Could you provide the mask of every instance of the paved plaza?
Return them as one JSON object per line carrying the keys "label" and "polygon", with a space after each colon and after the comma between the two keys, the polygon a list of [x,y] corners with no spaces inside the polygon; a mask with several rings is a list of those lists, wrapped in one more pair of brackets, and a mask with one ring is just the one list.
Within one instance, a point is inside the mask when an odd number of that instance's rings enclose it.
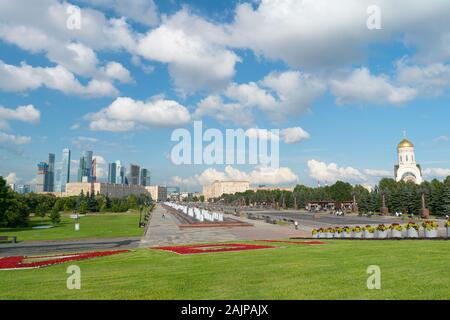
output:
{"label": "paved plaza", "polygon": [[309,236],[310,234],[309,227],[301,227],[296,231],[292,225],[276,225],[270,224],[257,220],[250,220],[245,218],[232,216],[232,218],[252,224],[254,226],[234,227],[188,228],[179,228],[180,223],[174,216],[169,213],[161,206],[157,205],[153,212],[149,225],[140,243],[140,247],[144,247],[159,246],[177,244],[186,244],[206,242],[212,242],[244,240],[279,239],[283,238]]}

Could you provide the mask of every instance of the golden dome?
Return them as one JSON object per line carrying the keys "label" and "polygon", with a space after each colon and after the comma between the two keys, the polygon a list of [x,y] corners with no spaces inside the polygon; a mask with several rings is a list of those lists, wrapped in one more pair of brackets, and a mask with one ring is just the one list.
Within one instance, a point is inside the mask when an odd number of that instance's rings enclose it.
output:
{"label": "golden dome", "polygon": [[408,147],[414,147],[414,146],[409,140],[405,139],[403,139],[398,145],[397,149]]}

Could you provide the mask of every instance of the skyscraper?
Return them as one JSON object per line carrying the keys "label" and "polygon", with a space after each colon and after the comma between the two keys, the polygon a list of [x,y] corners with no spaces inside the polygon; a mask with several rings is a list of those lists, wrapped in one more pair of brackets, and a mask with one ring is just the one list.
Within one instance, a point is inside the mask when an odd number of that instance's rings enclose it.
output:
{"label": "skyscraper", "polygon": [[150,186],[150,181],[151,175],[149,170],[148,169],[142,168],[141,171],[140,181],[140,185],[145,186]]}
{"label": "skyscraper", "polygon": [[108,183],[115,184],[117,183],[117,177],[116,172],[117,166],[115,162],[111,163],[109,163],[108,168]]}
{"label": "skyscraper", "polygon": [[55,171],[55,154],[51,153],[49,153],[48,158],[48,170],[47,185],[45,188],[47,192],[52,192],[54,191]]}
{"label": "skyscraper", "polygon": [[126,184],[126,169],[122,164],[120,160],[118,160],[114,163],[116,163],[116,183],[119,184]]}
{"label": "skyscraper", "polygon": [[128,175],[128,184],[131,185],[139,185],[140,179],[140,166],[132,164],[131,163],[129,167],[130,169]]}
{"label": "skyscraper", "polygon": [[49,165],[45,162],[41,162],[37,165],[38,169],[36,181],[36,192],[48,192],[47,187],[48,189],[48,173]]}
{"label": "skyscraper", "polygon": [[91,151],[84,151],[81,156],[80,159],[78,173],[78,182],[91,182],[93,181],[92,170],[93,161],[92,160],[93,156],[93,152]]}
{"label": "skyscraper", "polygon": [[61,192],[65,192],[66,190],[66,184],[70,182],[70,170],[71,152],[69,149],[65,148],[62,152],[62,158],[59,167],[57,171],[57,179],[56,190],[54,191]]}

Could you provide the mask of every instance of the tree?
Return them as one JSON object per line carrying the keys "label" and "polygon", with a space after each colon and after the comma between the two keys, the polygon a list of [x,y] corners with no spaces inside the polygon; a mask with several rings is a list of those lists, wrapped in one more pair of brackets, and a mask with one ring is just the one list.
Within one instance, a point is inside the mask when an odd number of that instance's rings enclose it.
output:
{"label": "tree", "polygon": [[59,210],[57,206],[54,206],[51,211],[50,218],[53,224],[59,224],[61,221],[61,216]]}

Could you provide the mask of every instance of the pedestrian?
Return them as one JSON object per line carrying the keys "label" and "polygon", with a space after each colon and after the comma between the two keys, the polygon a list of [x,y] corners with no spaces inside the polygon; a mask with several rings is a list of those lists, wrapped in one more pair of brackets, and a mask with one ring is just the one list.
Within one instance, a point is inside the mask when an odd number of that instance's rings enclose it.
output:
{"label": "pedestrian", "polygon": [[163,212],[162,215],[162,219],[165,220],[165,212]]}

